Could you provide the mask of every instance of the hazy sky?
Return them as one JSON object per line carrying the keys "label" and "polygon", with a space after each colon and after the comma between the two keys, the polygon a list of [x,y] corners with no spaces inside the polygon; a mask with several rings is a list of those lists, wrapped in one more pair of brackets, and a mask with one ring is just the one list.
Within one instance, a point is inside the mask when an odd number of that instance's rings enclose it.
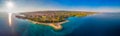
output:
{"label": "hazy sky", "polygon": [[[91,11],[104,12],[120,12],[120,0],[12,0],[10,1],[14,4],[14,8],[13,6],[12,11],[17,12],[30,11],[44,10],[70,10],[83,11]],[[7,11],[6,6],[6,4],[8,0],[0,0],[0,11]]]}

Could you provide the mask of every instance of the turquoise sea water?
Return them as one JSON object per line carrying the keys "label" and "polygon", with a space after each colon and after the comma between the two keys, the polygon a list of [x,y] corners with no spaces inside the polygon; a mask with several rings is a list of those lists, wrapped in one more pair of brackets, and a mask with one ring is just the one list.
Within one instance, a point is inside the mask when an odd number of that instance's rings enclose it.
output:
{"label": "turquoise sea water", "polygon": [[63,29],[60,31],[54,31],[51,27],[42,25],[37,25],[30,22],[26,20],[20,19],[13,17],[13,22],[12,27],[9,27],[8,22],[7,15],[6,13],[2,14],[4,13],[0,14],[0,36],[119,36],[120,30],[119,32],[120,28],[120,14],[118,13],[109,13],[99,14],[83,17],[79,17],[81,18],[76,17],[72,17],[68,18],[69,22],[65,23],[61,26],[63,26]]}

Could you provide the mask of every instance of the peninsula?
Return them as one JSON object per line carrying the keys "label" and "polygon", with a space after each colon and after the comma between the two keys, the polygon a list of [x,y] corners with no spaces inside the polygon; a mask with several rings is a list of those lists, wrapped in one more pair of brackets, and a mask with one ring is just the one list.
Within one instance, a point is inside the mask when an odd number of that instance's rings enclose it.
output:
{"label": "peninsula", "polygon": [[50,26],[54,28],[56,30],[61,30],[63,28],[62,25],[64,23],[69,22],[69,20],[67,20],[67,18],[72,17],[83,17],[89,15],[95,14],[95,12],[90,12],[76,11],[37,11],[35,12],[30,12],[20,13],[17,15],[16,16],[17,18],[26,19],[35,24],[38,24]]}

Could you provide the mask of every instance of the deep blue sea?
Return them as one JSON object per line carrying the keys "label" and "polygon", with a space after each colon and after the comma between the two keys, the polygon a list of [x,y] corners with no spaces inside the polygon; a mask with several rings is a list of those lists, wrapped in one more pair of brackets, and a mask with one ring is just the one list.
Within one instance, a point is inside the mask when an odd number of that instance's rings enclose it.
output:
{"label": "deep blue sea", "polygon": [[70,17],[68,18],[69,22],[67,22],[62,25],[63,27],[64,28],[60,31],[54,31],[51,27],[47,26],[34,24],[28,21],[23,19],[19,19],[13,16],[12,19],[12,26],[9,26],[8,21],[8,14],[6,13],[0,13],[0,36],[120,36],[120,13],[105,13],[92,15],[83,17]]}

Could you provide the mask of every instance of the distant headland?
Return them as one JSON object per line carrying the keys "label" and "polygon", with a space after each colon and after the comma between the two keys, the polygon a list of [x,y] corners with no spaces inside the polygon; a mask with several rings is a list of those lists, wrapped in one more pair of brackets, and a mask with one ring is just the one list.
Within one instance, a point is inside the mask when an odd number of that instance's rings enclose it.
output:
{"label": "distant headland", "polygon": [[72,17],[83,17],[89,15],[96,14],[96,12],[90,12],[76,11],[38,11],[34,12],[30,12],[20,13],[17,15],[16,16],[17,18],[26,19],[35,24],[38,24],[50,26],[54,28],[56,30],[60,30],[64,27],[60,26],[64,23],[69,22],[67,19],[67,18]]}

